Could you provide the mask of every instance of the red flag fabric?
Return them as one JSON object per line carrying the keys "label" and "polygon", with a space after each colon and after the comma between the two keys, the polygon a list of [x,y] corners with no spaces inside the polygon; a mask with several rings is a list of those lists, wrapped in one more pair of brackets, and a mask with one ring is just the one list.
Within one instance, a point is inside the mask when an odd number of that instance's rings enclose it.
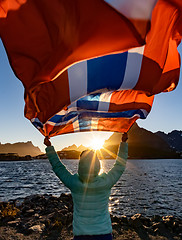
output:
{"label": "red flag fabric", "polygon": [[19,1],[15,0],[0,0],[0,18],[6,18],[9,11],[14,10],[18,10],[21,6],[23,4],[27,1],[25,0],[17,0]]}
{"label": "red flag fabric", "polygon": [[[16,75],[22,82],[25,88],[25,116],[35,124],[49,130],[41,130],[43,134],[48,135],[62,134],[67,132],[90,130],[95,128],[78,127],[73,130],[51,130],[50,123],[48,128],[47,122],[61,111],[65,111],[66,116],[70,114],[67,110],[71,104],[84,97],[94,93],[105,94],[109,91],[113,91],[111,95],[115,96],[115,91],[119,92],[124,90],[124,96],[129,97],[127,89],[133,89],[133,94],[143,95],[142,99],[143,104],[148,103],[150,107],[144,110],[149,112],[152,104],[151,98],[147,99],[147,95],[153,95],[165,91],[169,91],[175,88],[179,78],[180,64],[177,46],[181,38],[181,4],[179,0],[151,0],[143,8],[141,0],[136,1],[130,0],[119,1],[113,0],[80,0],[70,1],[56,0],[52,2],[48,0],[30,0],[24,1],[0,0],[0,36],[4,44],[12,67]],[[124,131],[120,124],[114,128],[114,121],[123,121],[123,116],[117,115],[112,118],[111,113],[117,113],[112,108],[107,111],[108,115],[103,117],[96,114],[100,109],[94,108],[95,113],[99,120],[103,119],[102,127],[94,127],[98,130],[105,130]],[[109,99],[109,106],[121,106],[116,110],[123,113],[121,98],[117,99],[113,102]],[[100,59],[104,55],[108,59],[102,59],[101,63],[103,72],[107,72],[107,76],[99,78],[100,60],[93,62],[92,58]],[[105,101],[99,100],[94,102],[92,97],[88,97],[87,102],[104,105]],[[85,119],[77,107],[77,118],[79,115],[79,125],[85,125],[80,119]],[[116,75],[119,67],[117,59],[122,60],[121,76]],[[136,113],[124,114],[133,120]],[[138,106],[132,109],[128,100],[128,111],[136,110]],[[114,53],[114,66],[113,59],[105,55]],[[128,130],[133,121],[123,126]],[[106,70],[112,65],[111,72]],[[119,54],[129,49],[128,53]],[[98,68],[94,74],[94,68]],[[56,119],[54,123],[59,124]],[[65,127],[69,126],[67,121]]]}
{"label": "red flag fabric", "polygon": [[35,127],[39,129],[42,134],[50,137],[62,134],[87,131],[106,131],[123,132],[127,132],[136,120],[140,118],[145,119],[150,111],[152,106],[154,96],[148,97],[142,92],[130,90],[125,90],[123,91],[112,91],[104,93],[100,93],[90,94],[70,104],[67,108],[62,110],[56,114],[45,123],[42,123],[39,118],[32,118],[31,121]]}
{"label": "red flag fabric", "polygon": [[144,43],[137,31],[127,18],[117,12],[106,3],[100,0],[66,0],[56,0],[52,1],[48,0],[28,0],[15,11],[9,11],[6,18],[1,18],[0,25],[0,36],[6,48],[9,58],[11,64],[17,77],[22,81],[27,91],[42,83],[52,81],[73,63],[81,60],[103,55],[114,52],[124,51],[132,47],[138,46]]}
{"label": "red flag fabric", "polygon": [[[173,90],[178,83],[180,70],[180,59],[177,47],[178,41],[172,38],[176,24],[179,18],[179,10],[165,1],[158,1],[153,11],[151,19],[151,28],[146,38],[146,44],[141,47],[129,50],[127,56],[126,65],[121,62],[120,69],[124,68],[125,74],[123,75],[124,79],[124,83],[122,83],[122,77],[119,78],[121,82],[118,88],[122,90],[127,89],[132,89],[145,92],[149,95],[153,95],[165,91]],[[82,71],[84,76],[82,81],[81,75],[81,66],[73,73],[73,80],[70,80],[69,71],[71,70],[66,71],[53,81],[48,83],[42,84],[33,89],[31,93],[26,95],[26,116],[30,119],[37,117],[44,123],[61,109],[75,101],[81,97],[90,93],[88,89],[82,89],[87,86],[88,78],[87,79],[88,69]],[[75,92],[75,97],[70,96],[72,90]],[[106,76],[101,78],[106,82]],[[110,82],[117,80],[113,77]],[[99,87],[94,89],[94,91],[98,91]],[[87,65],[87,63],[83,63],[79,65]],[[117,87],[112,89],[113,90],[117,90]],[[105,67],[102,71],[106,71]],[[98,81],[102,81],[100,77]],[[75,88],[79,85],[79,89]],[[115,67],[111,64],[113,69]],[[75,84],[74,88],[71,86]]]}

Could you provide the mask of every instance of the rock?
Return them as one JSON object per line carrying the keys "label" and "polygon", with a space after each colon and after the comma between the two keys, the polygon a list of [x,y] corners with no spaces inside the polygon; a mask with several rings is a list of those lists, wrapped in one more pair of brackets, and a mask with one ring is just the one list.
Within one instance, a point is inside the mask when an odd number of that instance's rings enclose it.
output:
{"label": "rock", "polygon": [[65,225],[67,224],[67,215],[60,215],[60,220],[64,226]]}
{"label": "rock", "polygon": [[166,217],[162,217],[162,219],[164,223],[166,226],[167,227],[172,229],[173,227],[174,221],[174,217],[172,216],[164,216]]}
{"label": "rock", "polygon": [[129,219],[129,223],[132,227],[137,228],[142,227],[140,226],[144,226],[143,225],[140,219],[141,218],[141,214],[136,214],[134,215]]}
{"label": "rock", "polygon": [[49,220],[53,223],[59,222],[64,225],[67,225],[68,220],[69,221],[68,217],[69,218],[68,214],[69,214],[66,210],[66,212],[61,210],[56,212],[55,212],[52,214],[47,215],[49,216]]}
{"label": "rock", "polygon": [[182,223],[178,225],[178,230],[181,234],[182,236]]}
{"label": "rock", "polygon": [[122,215],[120,219],[122,223],[127,224],[128,224],[128,220],[126,216],[123,215],[123,217]]}
{"label": "rock", "polygon": [[140,220],[145,227],[150,227],[152,225],[151,222],[150,218],[144,217],[145,216],[141,216],[140,219]]}
{"label": "rock", "polygon": [[26,214],[24,213],[27,212],[30,208],[30,206],[26,205],[22,207],[21,212],[22,214]]}
{"label": "rock", "polygon": [[66,209],[62,209],[58,211],[58,214],[66,215],[68,212],[68,210]]}
{"label": "rock", "polygon": [[151,219],[152,222],[161,222],[162,221],[162,217],[158,215],[154,215]]}
{"label": "rock", "polygon": [[34,216],[36,218],[41,218],[41,216],[37,213],[35,213]]}
{"label": "rock", "polygon": [[121,222],[120,221],[120,220],[117,216],[111,215],[111,221],[117,223]]}
{"label": "rock", "polygon": [[[14,218],[4,217],[1,221],[1,226],[14,228],[13,231],[21,232],[24,235],[29,234],[33,234],[38,236],[50,233],[54,232],[66,231],[72,234],[72,228],[73,212],[72,214],[73,205],[72,198],[70,194],[61,194],[61,196],[57,197],[50,195],[36,195],[27,197],[23,203],[17,207],[19,212]],[[112,223],[114,235],[118,238],[120,235],[124,236],[127,232],[127,238],[124,237],[123,239],[139,239],[136,236],[143,240],[149,240],[149,235],[153,237],[152,239],[171,239],[182,240],[182,219],[171,216],[167,216],[163,217],[158,215],[156,215],[151,218],[142,216],[141,214],[136,214],[129,218],[125,216],[118,217],[117,215],[114,216],[111,214]],[[0,202],[0,210],[8,206],[9,203]],[[46,230],[44,233],[44,228]]]}
{"label": "rock", "polygon": [[118,223],[114,222],[113,224],[112,222],[112,226],[113,230],[117,230],[115,231],[120,232],[121,228],[121,227]]}
{"label": "rock", "polygon": [[152,226],[152,227],[154,230],[158,228],[162,228],[160,227],[164,226],[164,224],[160,222],[156,223],[155,222]]}
{"label": "rock", "polygon": [[71,232],[73,228],[71,223],[70,225],[69,223],[68,227],[68,231],[70,231]]}
{"label": "rock", "polygon": [[73,214],[72,213],[68,213],[67,215],[66,224],[68,225],[72,223],[73,219]]}
{"label": "rock", "polygon": [[26,211],[28,212],[26,213],[34,213],[34,209],[30,209]]}
{"label": "rock", "polygon": [[138,235],[141,239],[150,240],[150,239],[146,230],[142,223],[141,218],[142,220],[142,215],[140,214],[136,214],[130,218],[129,221],[129,225],[130,225],[134,228]]}
{"label": "rock", "polygon": [[11,221],[7,222],[7,226],[8,225],[13,227],[18,226],[18,225],[20,221],[18,220],[14,220],[16,221]]}
{"label": "rock", "polygon": [[168,239],[170,240],[170,239],[172,240],[173,239],[172,235],[168,229],[163,222],[158,222],[160,223],[156,223],[152,225],[152,227],[154,230],[154,232],[155,234],[164,236]]}
{"label": "rock", "polygon": [[37,206],[36,205],[35,210],[37,213],[41,213],[45,211],[44,210],[41,206]]}
{"label": "rock", "polygon": [[33,232],[37,232],[42,233],[43,229],[44,231],[45,225],[46,224],[42,224],[40,225],[35,225],[29,228],[28,230],[31,232],[32,231]]}
{"label": "rock", "polygon": [[21,221],[18,225],[17,227],[18,231],[19,231],[24,234],[29,234],[30,233],[29,228],[33,225],[29,222],[27,222]]}
{"label": "rock", "polygon": [[55,218],[55,214],[56,215],[58,214],[56,212],[56,214],[53,212],[51,213],[50,213],[46,216],[48,217],[46,218],[51,220]]}
{"label": "rock", "polygon": [[35,211],[33,209],[30,209],[26,210],[25,214],[26,216],[30,216],[34,214]]}
{"label": "rock", "polygon": [[152,234],[150,235],[154,235],[154,232],[151,226],[149,227],[148,227],[144,225],[144,227],[147,233]]}

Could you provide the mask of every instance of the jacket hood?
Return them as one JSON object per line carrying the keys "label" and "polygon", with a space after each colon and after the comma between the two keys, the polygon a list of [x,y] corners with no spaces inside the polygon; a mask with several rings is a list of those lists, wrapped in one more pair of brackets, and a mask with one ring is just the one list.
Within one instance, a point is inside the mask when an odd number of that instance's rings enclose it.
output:
{"label": "jacket hood", "polygon": [[100,170],[100,162],[97,156],[96,152],[87,150],[81,153],[80,158],[78,169],[78,174],[80,178],[83,182],[88,182],[93,180],[98,174]]}

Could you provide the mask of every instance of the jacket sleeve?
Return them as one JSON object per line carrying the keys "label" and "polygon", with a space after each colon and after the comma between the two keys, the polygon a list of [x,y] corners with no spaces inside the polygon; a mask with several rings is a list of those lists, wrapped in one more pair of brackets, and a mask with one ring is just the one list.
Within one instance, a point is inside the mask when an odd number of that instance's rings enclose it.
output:
{"label": "jacket sleeve", "polygon": [[111,188],[119,179],[123,173],[125,169],[126,165],[126,163],[128,156],[128,143],[125,142],[121,142],[119,148],[117,156],[116,161],[113,167],[106,175],[106,183],[109,188]]}
{"label": "jacket sleeve", "polygon": [[73,175],[69,172],[65,166],[60,160],[60,159],[53,146],[48,146],[46,149],[46,153],[53,170],[58,177],[65,185],[67,187],[70,189],[72,185],[72,179]]}

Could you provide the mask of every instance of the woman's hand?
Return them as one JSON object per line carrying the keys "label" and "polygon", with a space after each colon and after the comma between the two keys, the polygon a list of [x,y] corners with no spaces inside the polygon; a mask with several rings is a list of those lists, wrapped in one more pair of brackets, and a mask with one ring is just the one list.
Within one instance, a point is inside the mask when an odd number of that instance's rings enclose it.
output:
{"label": "woman's hand", "polygon": [[51,143],[48,136],[46,136],[44,140],[44,143],[47,147],[52,145],[51,144]]}
{"label": "woman's hand", "polygon": [[122,134],[122,142],[126,142],[128,139],[128,134],[126,132]]}

